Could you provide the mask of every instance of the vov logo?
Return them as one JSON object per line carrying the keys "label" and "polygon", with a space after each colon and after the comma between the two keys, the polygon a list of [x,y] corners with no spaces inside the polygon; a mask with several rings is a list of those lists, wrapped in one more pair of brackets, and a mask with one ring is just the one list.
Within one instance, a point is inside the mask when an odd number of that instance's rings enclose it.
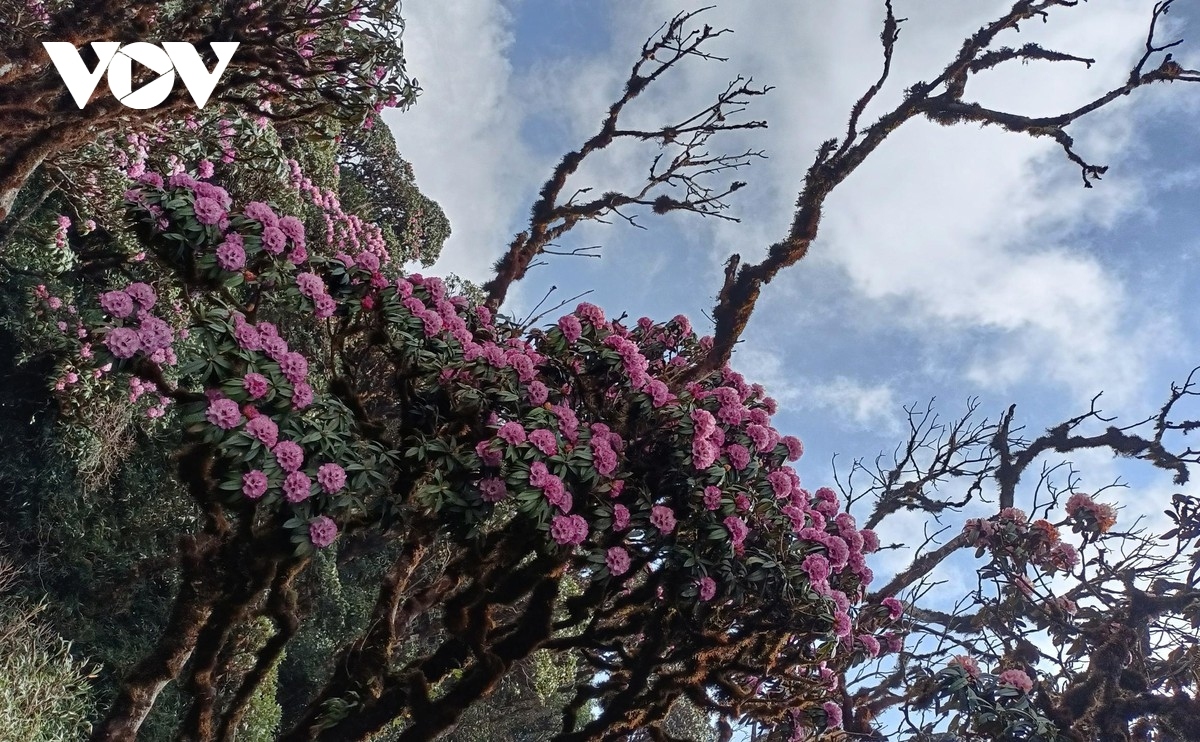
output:
{"label": "vov logo", "polygon": [[[118,42],[92,42],[91,46],[99,61],[94,70],[88,70],[75,46],[68,42],[43,42],[44,47],[79,108],[83,109],[98,85],[100,77],[107,71],[109,89],[125,106],[137,109],[149,109],[161,104],[172,93],[176,71],[198,107],[203,108],[228,65],[240,42],[211,42],[211,47],[217,58],[217,64],[211,73],[205,66],[198,51],[189,42],[162,42],[161,46],[145,42],[136,42],[123,45]],[[133,64],[135,60],[160,76],[132,91]]]}

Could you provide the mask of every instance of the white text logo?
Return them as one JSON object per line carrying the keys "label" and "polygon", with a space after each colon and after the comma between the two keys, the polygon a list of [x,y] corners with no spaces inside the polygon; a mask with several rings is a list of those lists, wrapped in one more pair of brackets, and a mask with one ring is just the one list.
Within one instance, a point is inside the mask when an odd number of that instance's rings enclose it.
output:
{"label": "white text logo", "polygon": [[[149,109],[161,104],[172,93],[176,71],[198,107],[204,107],[240,42],[212,42],[211,46],[218,63],[210,73],[194,46],[187,42],[162,42],[161,46],[143,42],[122,45],[118,42],[92,42],[91,46],[99,61],[94,70],[88,70],[75,46],[67,42],[43,42],[44,47],[79,108],[84,108],[98,84],[101,77],[107,70],[109,89],[125,106],[137,109]],[[160,76],[132,91],[132,64],[136,61]]]}

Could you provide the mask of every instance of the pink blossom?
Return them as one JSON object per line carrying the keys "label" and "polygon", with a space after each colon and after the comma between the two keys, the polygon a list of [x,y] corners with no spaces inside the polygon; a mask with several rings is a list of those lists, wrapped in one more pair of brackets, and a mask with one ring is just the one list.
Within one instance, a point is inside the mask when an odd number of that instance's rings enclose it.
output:
{"label": "pink blossom", "polygon": [[660,505],[652,506],[650,518],[650,523],[656,527],[663,534],[670,534],[674,529],[676,525],[676,520],[674,512],[670,507]]}
{"label": "pink blossom", "polygon": [[323,280],[317,274],[310,272],[296,274],[296,283],[301,295],[314,300],[318,296],[326,293],[326,288]]}
{"label": "pink blossom", "polygon": [[749,533],[749,529],[743,520],[737,516],[729,516],[724,519],[723,523],[729,533],[731,542],[736,546],[741,545]]}
{"label": "pink blossom", "polygon": [[335,539],[338,533],[337,523],[327,516],[322,515],[317,517],[310,523],[309,530],[309,537],[314,546],[321,548],[329,546]]}
{"label": "pink blossom", "polygon": [[750,458],[750,453],[744,446],[735,443],[730,445],[726,450],[727,455],[733,468],[738,471],[742,471],[748,466]]}
{"label": "pink blossom", "polygon": [[893,621],[898,620],[903,614],[904,609],[902,603],[894,597],[886,597],[881,601],[881,605],[888,609],[889,619]]}
{"label": "pink blossom", "polygon": [[557,452],[557,440],[555,435],[552,431],[545,429],[538,429],[528,433],[528,440],[544,454],[549,456]]}
{"label": "pink blossom", "polygon": [[715,580],[708,576],[703,576],[697,581],[699,598],[702,602],[709,602],[715,597],[717,589],[717,584]]}
{"label": "pink blossom", "polygon": [[530,383],[527,388],[527,393],[531,404],[535,406],[541,406],[548,400],[548,388],[540,381],[535,380]]}
{"label": "pink blossom", "polygon": [[575,313],[580,318],[589,321],[596,327],[603,325],[605,321],[603,310],[592,304],[585,302],[581,302],[577,307]]}
{"label": "pink blossom", "polygon": [[308,364],[307,360],[301,353],[295,352],[288,352],[282,358],[278,360],[281,372],[289,382],[295,384],[305,382],[308,372]]}
{"label": "pink blossom", "polygon": [[208,225],[215,225],[219,223],[222,218],[226,216],[226,212],[218,202],[213,198],[201,196],[196,198],[194,210],[197,221],[201,224]]}
{"label": "pink blossom", "polygon": [[326,493],[333,494],[344,488],[346,483],[346,474],[344,469],[337,463],[327,463],[320,466],[317,473],[317,482]]}
{"label": "pink blossom", "polygon": [[707,510],[718,510],[721,504],[721,492],[719,488],[713,485],[709,485],[704,488],[703,501]]}
{"label": "pink blossom", "polygon": [[99,302],[104,311],[115,317],[122,318],[128,317],[133,312],[134,306],[132,298],[124,291],[110,291],[100,295]]}
{"label": "pink blossom", "polygon": [[268,480],[265,474],[260,470],[251,470],[243,475],[242,479],[243,483],[242,489],[245,496],[251,499],[258,499],[265,493],[268,487]]}
{"label": "pink blossom", "polygon": [[504,480],[494,477],[491,477],[482,479],[479,484],[479,488],[482,499],[486,502],[493,503],[503,500],[508,494]]}
{"label": "pink blossom", "polygon": [[598,472],[603,475],[607,476],[613,473],[616,469],[618,465],[618,461],[617,456],[608,439],[595,437],[590,441],[590,445],[593,455],[593,462]]}
{"label": "pink blossom", "polygon": [[480,457],[482,465],[495,467],[500,465],[501,461],[501,453],[490,448],[491,440],[484,440],[477,443],[475,448],[476,454]]}
{"label": "pink blossom", "polygon": [[140,348],[140,341],[138,333],[130,328],[117,327],[109,330],[106,334],[104,340],[105,345],[115,358],[124,359],[132,357]]}
{"label": "pink blossom", "polygon": [[793,436],[784,436],[782,442],[785,446],[787,450],[787,459],[790,461],[796,461],[803,455],[804,447],[801,441],[797,438]]}
{"label": "pink blossom", "polygon": [[286,247],[286,236],[281,230],[274,226],[265,226],[261,237],[262,241],[263,249],[267,252],[274,255],[282,254]]}
{"label": "pink blossom", "polygon": [[509,421],[500,427],[496,435],[510,445],[515,445],[526,442],[527,438],[526,431],[520,423],[515,421]]}
{"label": "pink blossom", "polygon": [[955,655],[947,663],[947,667],[960,667],[971,679],[976,679],[982,674],[978,664],[975,659],[967,655]]}
{"label": "pink blossom", "polygon": [[[286,477],[283,484],[283,488],[286,500],[291,503],[297,503],[308,499],[311,493],[311,480],[307,475],[300,471],[292,471]],[[280,446],[285,445],[281,442]]]}
{"label": "pink blossom", "polygon": [[629,526],[630,518],[630,513],[627,507],[619,503],[613,505],[613,531],[621,531],[625,529]]}
{"label": "pink blossom", "polygon": [[235,401],[225,398],[218,398],[211,401],[206,412],[206,419],[212,424],[220,428],[228,430],[236,427],[241,423],[242,415]]}
{"label": "pink blossom", "polygon": [[579,320],[576,316],[568,314],[563,316],[558,320],[557,325],[563,334],[568,343],[574,343],[579,340],[582,334],[582,326]]}
{"label": "pink blossom", "polygon": [[243,379],[243,386],[251,399],[258,399],[264,396],[269,390],[269,383],[266,377],[257,373],[247,373]]}
{"label": "pink blossom", "polygon": [[802,570],[807,574],[811,582],[818,582],[829,578],[831,571],[829,561],[824,557],[818,554],[810,554],[804,560],[801,566]]}
{"label": "pink blossom", "polygon": [[278,425],[268,416],[259,414],[252,417],[248,423],[245,430],[247,434],[259,441],[269,450],[274,449],[278,440]]}
{"label": "pink blossom", "polygon": [[336,303],[328,294],[323,294],[316,297],[314,301],[315,307],[315,316],[319,319],[324,319],[332,316],[336,311]]}
{"label": "pink blossom", "polygon": [[881,648],[879,640],[874,636],[867,634],[862,634],[857,637],[858,642],[862,644],[867,654],[871,657],[875,657],[879,656]]}
{"label": "pink blossom", "polygon": [[242,246],[225,241],[216,249],[216,255],[218,264],[224,271],[234,272],[242,270],[245,266],[246,262],[246,253]]}
{"label": "pink blossom", "polygon": [[284,471],[295,472],[302,466],[304,457],[303,450],[296,442],[284,440],[277,443],[273,448],[273,452],[278,463]]}
{"label": "pink blossom", "polygon": [[287,237],[295,243],[302,243],[305,238],[305,231],[303,223],[297,217],[288,215],[279,219],[277,225],[280,231],[284,233]]}
{"label": "pink blossom", "polygon": [[614,546],[609,548],[606,552],[605,562],[610,573],[614,576],[619,576],[627,572],[631,564],[631,560],[626,550],[619,546]]}
{"label": "pink blossom", "polygon": [[246,217],[258,220],[266,226],[277,227],[279,219],[273,209],[267,204],[260,202],[248,202],[243,209],[243,213]]}
{"label": "pink blossom", "polygon": [[242,349],[250,351],[262,350],[262,339],[258,331],[254,326],[244,322],[235,325],[234,332],[235,340]]}
{"label": "pink blossom", "polygon": [[877,533],[871,529],[864,529],[858,532],[863,542],[862,549],[863,553],[874,553],[881,547]]}
{"label": "pink blossom", "polygon": [[579,545],[586,539],[588,532],[587,521],[580,515],[557,515],[552,519],[551,528],[551,538],[560,545]]}
{"label": "pink blossom", "polygon": [[1017,669],[1009,669],[1000,673],[998,677],[998,681],[1000,685],[1006,685],[1017,689],[1024,693],[1030,692],[1033,687],[1033,682],[1030,678],[1024,671]]}
{"label": "pink blossom", "polygon": [[263,332],[262,323],[259,328],[263,346],[263,351],[273,360],[280,362],[286,356],[289,351],[286,341],[276,335],[268,336]]}
{"label": "pink blossom", "polygon": [[312,404],[314,396],[312,387],[306,382],[298,382],[293,385],[292,400],[293,407],[298,410],[303,410]]}
{"label": "pink blossom", "polygon": [[822,704],[822,708],[825,713],[826,719],[826,724],[827,728],[841,728],[843,721],[843,715],[842,708],[836,703],[832,701],[826,701]]}
{"label": "pink blossom", "polygon": [[152,287],[147,284],[140,282],[135,282],[126,287],[125,292],[144,309],[149,309],[154,306],[157,296]]}

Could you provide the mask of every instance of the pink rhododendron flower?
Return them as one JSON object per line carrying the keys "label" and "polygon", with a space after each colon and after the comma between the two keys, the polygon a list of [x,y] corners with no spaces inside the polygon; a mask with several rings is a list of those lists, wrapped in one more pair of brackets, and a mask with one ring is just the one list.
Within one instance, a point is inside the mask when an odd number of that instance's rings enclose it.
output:
{"label": "pink rhododendron flower", "polygon": [[212,198],[201,196],[196,199],[194,207],[195,216],[198,222],[205,225],[217,225],[227,214],[218,201]]}
{"label": "pink rhododendron flower", "polygon": [[480,458],[484,466],[499,466],[501,462],[501,453],[490,448],[491,441],[484,440],[477,443],[475,449],[476,453]]}
{"label": "pink rhododendron flower", "polygon": [[268,487],[268,479],[265,474],[260,470],[251,470],[243,475],[242,479],[243,483],[242,489],[245,496],[251,499],[258,499],[264,495]]}
{"label": "pink rhododendron flower", "polygon": [[308,363],[306,358],[301,353],[295,352],[288,352],[282,358],[278,360],[281,372],[290,383],[295,384],[305,382],[308,372]]}
{"label": "pink rhododendron flower", "polygon": [[332,316],[336,311],[336,303],[328,294],[319,295],[314,301],[315,307],[315,316],[319,319],[324,319]]}
{"label": "pink rhododendron flower", "polygon": [[557,325],[563,334],[568,343],[574,343],[579,340],[582,334],[582,326],[578,318],[573,315],[565,315],[558,320]]}
{"label": "pink rhododendron flower", "polygon": [[699,599],[703,602],[709,602],[715,597],[717,589],[717,585],[714,579],[705,575],[698,580],[698,589]]}
{"label": "pink rhododendron flower", "polygon": [[575,313],[580,318],[589,321],[596,327],[603,325],[605,321],[603,310],[592,304],[585,302],[581,302],[577,307]]}
{"label": "pink rhododendron flower", "polygon": [[630,513],[627,507],[618,503],[613,506],[613,531],[621,531],[625,529],[629,526],[630,518]]}
{"label": "pink rhododendron flower", "polygon": [[703,501],[707,510],[718,510],[721,504],[721,492],[719,488],[712,485],[707,485],[704,490]]}
{"label": "pink rhododendron flower", "polygon": [[293,407],[297,410],[303,410],[312,404],[314,397],[313,389],[307,382],[298,382],[293,385],[292,400]]}
{"label": "pink rhododendron flower", "polygon": [[[308,499],[311,493],[311,480],[307,475],[300,471],[291,471],[284,480],[283,489],[286,500],[291,503],[297,503]],[[285,445],[281,442],[280,446]]]}
{"label": "pink rhododendron flower", "polygon": [[240,271],[245,267],[246,261],[246,254],[242,246],[225,241],[216,249],[216,255],[218,264],[223,270],[233,272]]}
{"label": "pink rhododendron flower", "polygon": [[956,654],[946,663],[951,669],[957,666],[966,672],[967,677],[979,678],[979,665],[973,657],[968,657],[967,654]]}
{"label": "pink rhododendron flower", "polygon": [[731,541],[736,547],[742,544],[749,533],[749,529],[743,520],[737,516],[729,516],[724,519],[723,523],[729,533]]}
{"label": "pink rhododendron flower", "polygon": [[842,708],[836,703],[832,701],[827,701],[822,704],[822,708],[825,713],[826,719],[826,726],[829,728],[841,728],[843,721],[843,715]]}
{"label": "pink rhododendron flower", "polygon": [[243,378],[243,386],[251,399],[258,399],[264,396],[269,390],[269,382],[267,378],[260,374],[256,373],[248,373]]}
{"label": "pink rhododendron flower", "polygon": [[817,582],[828,579],[831,573],[829,561],[824,557],[818,554],[810,554],[804,560],[801,566],[802,570],[807,574],[811,582]]}
{"label": "pink rhododendron flower", "polygon": [[304,457],[302,448],[296,442],[284,440],[277,443],[273,448],[273,452],[277,461],[282,469],[289,472],[296,472],[303,464]]}
{"label": "pink rhododendron flower", "polygon": [[486,502],[492,503],[501,501],[507,496],[508,492],[504,480],[494,477],[489,477],[480,481],[479,488],[482,499]]}
{"label": "pink rhododendron flower", "polygon": [[873,657],[879,656],[881,649],[880,641],[874,636],[867,634],[862,634],[857,637],[857,641],[862,644],[868,656]]}
{"label": "pink rhododendron flower", "polygon": [[784,436],[782,442],[785,446],[787,450],[787,459],[790,461],[796,461],[803,455],[804,449],[802,442],[797,438],[793,436]]}
{"label": "pink rhododendron flower", "polygon": [[140,282],[136,282],[130,284],[125,290],[134,301],[144,309],[149,309],[154,306],[157,296],[153,288],[147,284]]}
{"label": "pink rhododendron flower", "polygon": [[528,440],[544,454],[549,456],[554,454],[557,450],[557,439],[552,431],[545,429],[538,429],[528,433]]}
{"label": "pink rhododendron flower", "polygon": [[260,202],[248,202],[243,209],[243,213],[246,217],[258,220],[266,226],[277,227],[279,219],[273,209],[267,204]]}
{"label": "pink rhododendron flower", "polygon": [[133,299],[124,291],[109,291],[100,295],[99,302],[104,311],[113,316],[119,318],[124,318],[132,314],[134,307]]}
{"label": "pink rhododendron flower", "polygon": [[626,550],[619,546],[612,546],[606,552],[605,563],[610,573],[614,576],[619,576],[627,572],[631,564],[631,560]]}
{"label": "pink rhododendron flower", "polygon": [[295,281],[300,292],[303,296],[313,299],[325,293],[326,289],[324,282],[317,274],[309,272],[296,274]]}
{"label": "pink rhododendron flower", "polygon": [[862,549],[863,553],[873,553],[879,550],[880,544],[877,533],[871,529],[863,529],[859,533],[863,541]]}
{"label": "pink rhododendron flower", "polygon": [[219,398],[211,400],[206,412],[206,419],[213,425],[226,430],[235,428],[241,423],[242,415],[235,401],[225,398]]}
{"label": "pink rhododendron flower", "polygon": [[338,463],[327,463],[320,466],[317,473],[317,481],[319,486],[328,494],[333,494],[344,488],[346,483],[346,474],[344,469]]}
{"label": "pink rhododendron flower", "polygon": [[894,621],[899,619],[903,614],[903,605],[899,600],[894,597],[886,597],[881,601],[881,605],[887,608],[889,613],[889,619]]}
{"label": "pink rhododendron flower", "polygon": [[658,529],[662,534],[670,534],[674,529],[676,525],[676,520],[674,512],[670,507],[659,505],[651,507],[650,523]]}
{"label": "pink rhododendron flower", "polygon": [[264,250],[273,255],[282,254],[286,248],[286,236],[281,230],[274,226],[265,226],[261,237]]}
{"label": "pink rhododendron flower", "polygon": [[265,415],[256,415],[248,422],[245,430],[248,435],[258,440],[269,450],[275,449],[278,439],[278,426],[271,418]]}
{"label": "pink rhododendron flower", "polygon": [[551,528],[551,538],[560,545],[579,545],[586,539],[588,532],[588,526],[586,520],[581,515],[557,515],[552,519]]}
{"label": "pink rhododendron flower", "polygon": [[262,350],[262,340],[258,331],[254,326],[244,322],[235,325],[234,334],[235,340],[241,349],[252,351]]}
{"label": "pink rhododendron flower", "polygon": [[286,341],[276,335],[268,336],[263,331],[261,323],[259,329],[262,338],[263,350],[271,359],[280,362],[289,351]]}
{"label": "pink rhododendron flower", "polygon": [[1003,671],[999,674],[998,679],[999,684],[1013,687],[1024,693],[1030,692],[1033,687],[1033,682],[1029,676],[1023,671],[1018,669],[1011,669]]}
{"label": "pink rhododendron flower", "polygon": [[727,455],[733,468],[738,471],[742,471],[748,466],[750,458],[750,453],[744,446],[735,443],[730,445],[726,450]]}
{"label": "pink rhododendron flower", "polygon": [[132,329],[124,327],[117,327],[109,330],[106,334],[104,340],[105,345],[115,358],[124,359],[129,358],[136,354],[140,347],[140,341],[138,333]]}
{"label": "pink rhododendron flower", "polygon": [[527,440],[527,435],[525,430],[519,422],[509,421],[500,427],[496,435],[510,445],[515,445],[523,443]]}
{"label": "pink rhododendron flower", "polygon": [[338,533],[338,529],[336,523],[330,517],[321,515],[317,517],[310,523],[309,530],[309,537],[314,546],[321,548],[329,546],[335,539]]}

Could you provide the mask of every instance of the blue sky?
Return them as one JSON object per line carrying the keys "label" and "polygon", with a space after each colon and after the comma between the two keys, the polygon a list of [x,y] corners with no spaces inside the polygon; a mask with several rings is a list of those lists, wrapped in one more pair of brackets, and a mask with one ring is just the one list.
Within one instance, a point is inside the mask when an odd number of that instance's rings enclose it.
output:
{"label": "blue sky", "polygon": [[[1173,380],[1182,380],[1200,359],[1195,286],[1200,273],[1200,141],[1195,134],[1200,88],[1179,84],[1141,91],[1071,128],[1081,153],[1111,167],[1104,180],[1088,191],[1055,144],[975,126],[945,128],[914,120],[895,133],[827,202],[821,235],[807,258],[767,287],[733,365],[764,384],[783,402],[776,424],[807,443],[800,475],[811,488],[829,483],[833,454],[842,462],[892,449],[905,429],[902,406],[935,398],[943,417],[957,416],[972,395],[992,420],[1011,402],[1032,433],[1087,409],[1089,398],[1103,389],[1104,408],[1130,421],[1155,411]],[[421,187],[447,209],[454,231],[437,269],[480,280],[524,220],[534,195],[558,158],[595,130],[646,37],[675,12],[702,4],[677,0],[624,0],[607,3],[554,0],[406,0],[406,51],[424,92],[412,110],[388,119]],[[636,120],[662,123],[709,100],[737,73],[777,87],[748,112],[771,128],[727,138],[728,149],[763,148],[770,157],[738,175],[751,183],[732,200],[740,225],[685,216],[644,217],[645,232],[620,224],[582,227],[562,242],[565,248],[603,244],[602,260],[558,257],[530,274],[512,300],[514,310],[534,304],[552,283],[561,299],[592,288],[589,299],[613,314],[667,318],[682,311],[703,329],[726,257],[735,250],[751,260],[784,234],[804,170],[820,140],[841,134],[850,105],[878,74],[881,1],[713,0],[704,22],[735,30],[712,47],[729,62],[688,64],[628,111]],[[1064,111],[1121,82],[1141,50],[1152,0],[1109,0],[1058,11],[1047,25],[1032,24],[1004,40],[1014,46],[1031,40],[1098,60],[1094,67],[1036,64],[999,71],[971,84],[978,101],[1030,114]],[[902,27],[891,85],[864,118],[873,120],[910,82],[935,76],[968,34],[1007,7],[996,0],[896,0]],[[1129,510],[1160,510],[1175,489],[1166,475],[1093,455],[1075,457],[1086,490],[1122,478],[1133,486],[1122,495]],[[577,185],[605,188],[633,182],[649,163],[644,152],[619,150],[580,173]],[[1165,29],[1167,36],[1192,39],[1175,55],[1186,67],[1200,67],[1200,14],[1182,2]]]}

